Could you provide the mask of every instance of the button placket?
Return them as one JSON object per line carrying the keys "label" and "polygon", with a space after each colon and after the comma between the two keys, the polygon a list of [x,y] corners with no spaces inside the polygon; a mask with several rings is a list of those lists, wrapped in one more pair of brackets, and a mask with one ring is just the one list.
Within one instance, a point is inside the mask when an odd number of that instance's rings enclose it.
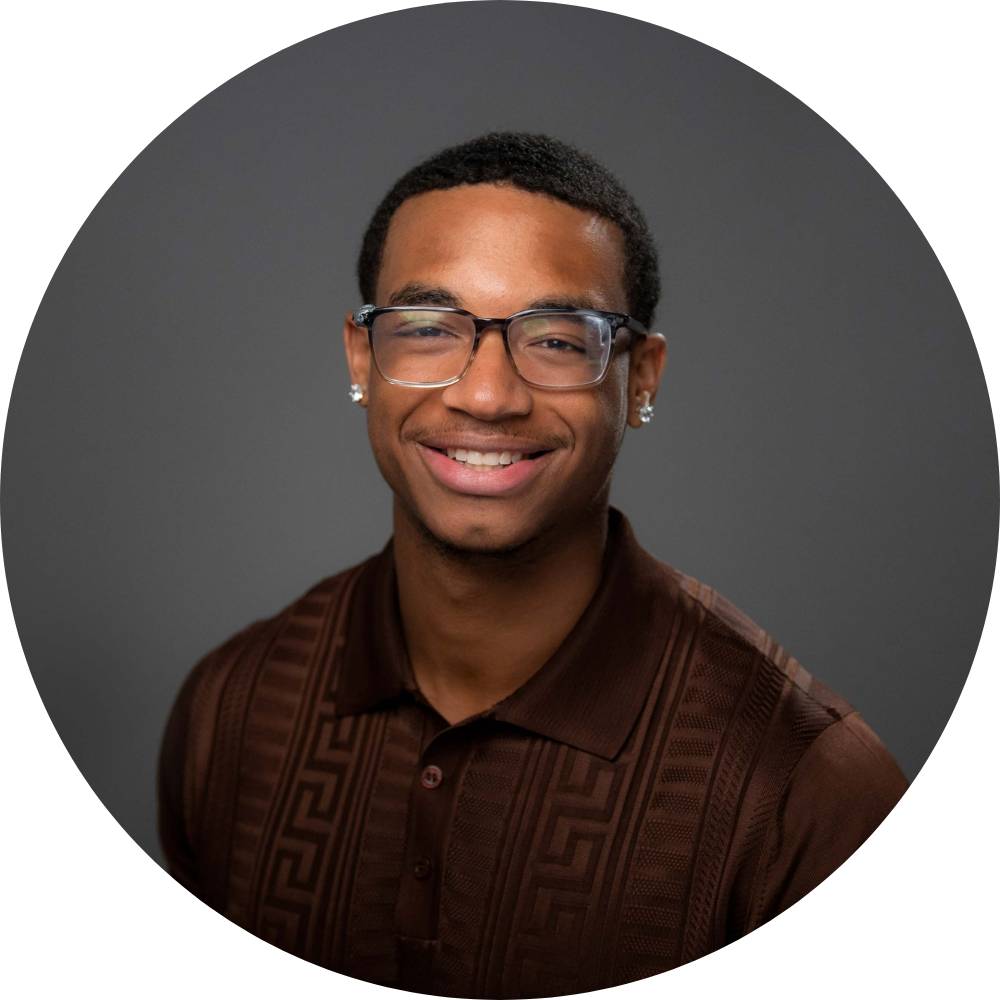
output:
{"label": "button placket", "polygon": [[426,744],[416,764],[411,794],[405,865],[396,908],[398,938],[401,948],[400,987],[427,991],[430,987],[429,956],[415,947],[415,942],[424,942],[428,947],[437,944],[440,889],[449,831],[463,767],[474,749],[469,728],[462,726],[439,730]]}

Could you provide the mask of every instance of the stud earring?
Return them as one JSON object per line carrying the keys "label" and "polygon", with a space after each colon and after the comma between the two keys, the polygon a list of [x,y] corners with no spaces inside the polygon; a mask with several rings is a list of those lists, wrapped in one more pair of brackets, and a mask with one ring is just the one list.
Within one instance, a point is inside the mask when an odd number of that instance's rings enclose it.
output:
{"label": "stud earring", "polygon": [[654,414],[654,407],[650,401],[650,392],[644,391],[642,395],[642,403],[637,408],[637,413],[642,424],[648,424],[652,421]]}
{"label": "stud earring", "polygon": [[364,388],[359,384],[353,382],[350,386],[348,393],[349,397],[352,402],[358,403],[363,399],[364,393]]}

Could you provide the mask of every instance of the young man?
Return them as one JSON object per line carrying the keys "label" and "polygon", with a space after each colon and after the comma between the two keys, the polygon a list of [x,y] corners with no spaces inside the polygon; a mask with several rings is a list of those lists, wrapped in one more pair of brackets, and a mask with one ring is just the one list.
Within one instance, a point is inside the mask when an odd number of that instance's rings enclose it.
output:
{"label": "young man", "polygon": [[363,306],[346,317],[344,334],[353,400],[365,409],[372,452],[394,496],[393,536],[379,556],[322,582],[274,618],[253,624],[204,659],[185,682],[167,727],[160,766],[160,833],[172,873],[195,894],[257,935],[309,960],[365,980],[422,992],[469,997],[526,997],[581,992],[634,980],[692,960],[750,931],[808,892],[852,853],[900,798],[906,782],[885,748],[858,715],[721,596],[646,554],[608,498],[611,472],[624,432],[649,423],[666,355],[665,339],[648,330],[658,296],[657,255],[640,211],[618,182],[588,156],[545,136],[491,134],[439,154],[400,179],[378,208],[365,236],[358,267]]}

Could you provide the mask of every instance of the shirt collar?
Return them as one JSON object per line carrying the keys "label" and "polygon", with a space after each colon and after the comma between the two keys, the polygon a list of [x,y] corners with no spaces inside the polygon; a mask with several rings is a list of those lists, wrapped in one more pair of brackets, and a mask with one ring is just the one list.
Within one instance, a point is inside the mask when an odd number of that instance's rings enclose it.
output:
{"label": "shirt collar", "polygon": [[[638,718],[661,660],[680,595],[680,575],[641,549],[625,516],[610,507],[607,542],[601,581],[591,601],[558,650],[527,682],[487,713],[502,721],[608,759],[616,757]],[[336,697],[336,714],[345,715],[371,711],[413,689],[398,601],[391,539],[382,551],[366,563],[359,576],[350,613]]]}

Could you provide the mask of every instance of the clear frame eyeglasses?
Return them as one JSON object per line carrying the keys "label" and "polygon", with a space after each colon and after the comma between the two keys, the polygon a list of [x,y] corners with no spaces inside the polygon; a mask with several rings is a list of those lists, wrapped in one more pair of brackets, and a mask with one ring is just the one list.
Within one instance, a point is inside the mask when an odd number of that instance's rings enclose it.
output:
{"label": "clear frame eyeglasses", "polygon": [[606,376],[617,337],[623,330],[635,336],[649,335],[643,324],[626,314],[587,309],[529,309],[503,319],[478,317],[466,310],[444,307],[364,305],[352,314],[355,325],[366,328],[376,369],[386,381],[400,386],[431,388],[444,387],[460,380],[472,364],[484,332],[491,326],[500,326],[506,352],[517,374],[531,386],[550,389],[575,388],[599,384]]}

